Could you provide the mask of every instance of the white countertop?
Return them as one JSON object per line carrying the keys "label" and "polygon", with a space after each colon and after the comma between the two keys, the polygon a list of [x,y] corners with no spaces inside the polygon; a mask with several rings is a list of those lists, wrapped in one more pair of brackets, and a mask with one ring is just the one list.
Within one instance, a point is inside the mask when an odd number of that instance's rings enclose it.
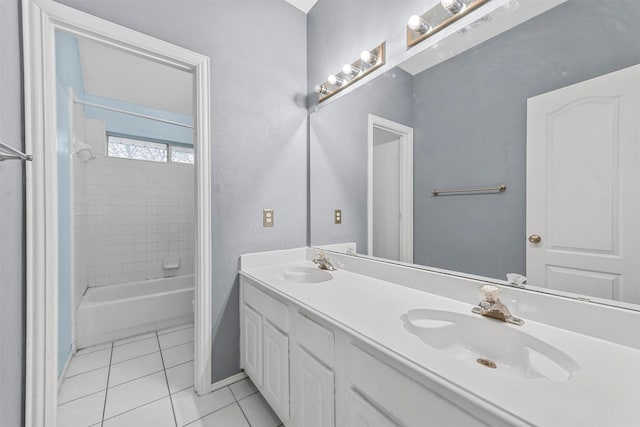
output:
{"label": "white countertop", "polygon": [[[460,388],[477,398],[531,424],[549,426],[640,426],[640,354],[639,350],[525,319],[523,326],[504,324],[504,328],[513,328],[542,340],[568,355],[581,366],[568,381],[554,381],[547,379],[522,379],[474,364],[455,359],[447,353],[431,347],[405,329],[401,317],[410,310],[427,308],[469,314],[473,305],[340,269],[330,273],[333,277],[330,281],[313,284],[286,281],[282,272],[284,268],[295,266],[316,267],[309,261],[299,261],[286,264],[243,269],[241,273],[259,282],[267,288],[291,300],[306,309],[331,320],[340,328],[363,336],[394,354],[401,363],[417,366],[442,379],[458,392]],[[496,320],[478,317],[480,321],[494,322]]]}

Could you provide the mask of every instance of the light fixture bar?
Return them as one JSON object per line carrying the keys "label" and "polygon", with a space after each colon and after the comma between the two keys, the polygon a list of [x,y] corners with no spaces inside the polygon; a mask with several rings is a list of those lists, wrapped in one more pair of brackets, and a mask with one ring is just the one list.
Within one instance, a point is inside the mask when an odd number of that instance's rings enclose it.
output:
{"label": "light fixture bar", "polygon": [[318,95],[318,102],[322,102],[343,90],[356,82],[385,64],[385,42],[370,50],[366,50],[362,52],[359,58],[350,64],[346,64],[342,67],[341,71],[331,75],[323,84],[317,84],[315,90]]}
{"label": "light fixture bar", "polygon": [[416,15],[412,16],[406,29],[407,39],[407,48],[410,48],[423,41],[487,3],[492,0],[443,0],[422,15],[419,15],[424,25],[416,17]]}

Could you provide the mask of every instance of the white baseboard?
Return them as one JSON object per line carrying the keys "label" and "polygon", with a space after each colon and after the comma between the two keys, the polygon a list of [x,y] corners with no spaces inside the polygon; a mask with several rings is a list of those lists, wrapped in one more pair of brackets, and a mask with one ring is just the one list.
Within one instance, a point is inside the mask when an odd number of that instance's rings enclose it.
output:
{"label": "white baseboard", "polygon": [[215,383],[211,384],[210,391],[212,392],[244,379],[245,378],[247,378],[247,374],[243,371],[239,373],[222,380],[219,381]]}

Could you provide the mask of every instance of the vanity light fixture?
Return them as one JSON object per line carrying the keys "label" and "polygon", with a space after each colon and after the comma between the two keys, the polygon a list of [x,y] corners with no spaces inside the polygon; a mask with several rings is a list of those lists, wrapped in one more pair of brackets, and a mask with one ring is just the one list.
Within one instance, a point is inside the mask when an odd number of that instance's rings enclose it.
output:
{"label": "vanity light fixture", "polygon": [[422,15],[412,15],[408,22],[406,30],[407,34],[407,48],[412,47],[467,15],[492,0],[442,0],[436,5]]}
{"label": "vanity light fixture", "polygon": [[337,75],[332,74],[328,76],[327,80],[331,85],[339,87],[343,86],[343,85],[345,82],[345,80],[336,76]]}
{"label": "vanity light fixture", "polygon": [[456,14],[463,10],[465,6],[460,0],[441,0],[441,5],[452,14]]}
{"label": "vanity light fixture", "polygon": [[431,30],[431,26],[424,21],[419,15],[412,15],[409,20],[407,25],[409,29],[420,34],[424,34]]}
{"label": "vanity light fixture", "polygon": [[360,73],[361,69],[357,68],[351,64],[345,64],[342,69],[342,72],[345,76],[349,76],[350,79],[354,77]]}
{"label": "vanity light fixture", "polygon": [[324,95],[329,93],[329,91],[326,85],[322,84],[316,84],[314,88],[314,90],[316,93]]}
{"label": "vanity light fixture", "polygon": [[370,50],[363,51],[358,59],[351,63],[345,64],[340,72],[328,76],[327,81],[321,84],[316,84],[314,89],[318,96],[318,102],[322,102],[337,93],[364,77],[385,64],[385,42]]}

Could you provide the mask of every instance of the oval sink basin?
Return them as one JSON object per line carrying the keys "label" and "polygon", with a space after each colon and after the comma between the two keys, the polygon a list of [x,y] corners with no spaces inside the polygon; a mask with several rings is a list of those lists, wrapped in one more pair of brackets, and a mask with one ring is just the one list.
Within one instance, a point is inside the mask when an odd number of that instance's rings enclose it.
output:
{"label": "oval sink basin", "polygon": [[506,323],[472,314],[467,315],[453,312],[427,309],[413,309],[402,316],[405,329],[418,337],[430,347],[444,352],[459,360],[477,365],[479,369],[493,369],[504,374],[525,379],[546,379],[556,381],[568,381],[580,367],[572,358],[557,348]]}
{"label": "oval sink basin", "polygon": [[313,267],[288,267],[282,271],[283,277],[285,281],[300,283],[320,283],[328,281],[332,279],[332,275],[328,271]]}

